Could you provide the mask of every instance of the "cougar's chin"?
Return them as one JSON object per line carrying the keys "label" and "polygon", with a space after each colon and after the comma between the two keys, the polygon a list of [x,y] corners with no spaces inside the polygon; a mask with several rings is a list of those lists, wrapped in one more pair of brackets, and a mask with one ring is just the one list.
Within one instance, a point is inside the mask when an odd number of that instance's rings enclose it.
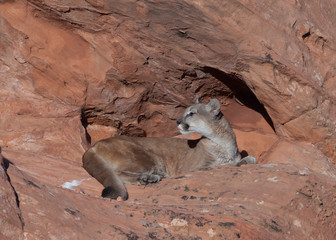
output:
{"label": "cougar's chin", "polygon": [[186,131],[179,129],[180,133],[184,135],[187,135],[191,133],[192,132]]}

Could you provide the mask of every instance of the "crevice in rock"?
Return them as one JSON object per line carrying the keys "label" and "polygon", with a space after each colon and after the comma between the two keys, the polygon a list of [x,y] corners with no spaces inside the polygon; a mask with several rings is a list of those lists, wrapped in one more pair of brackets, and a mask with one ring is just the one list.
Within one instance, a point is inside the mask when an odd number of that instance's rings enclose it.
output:
{"label": "crevice in rock", "polygon": [[87,127],[89,125],[87,119],[87,118],[84,111],[85,111],[83,107],[81,109],[81,117],[80,117],[83,128],[84,126],[85,132],[85,137],[88,143],[91,144],[91,136],[88,134]]}
{"label": "crevice in rock", "polygon": [[309,31],[302,35],[302,38],[303,40],[311,35],[310,29]]}
{"label": "crevice in rock", "polygon": [[[21,211],[20,206],[20,200],[18,194],[13,185],[11,181],[11,179],[7,171],[7,170],[12,163],[13,166],[13,163],[4,157],[2,157],[3,164],[2,162],[2,164],[4,168],[5,173],[7,177],[7,179],[12,189],[15,196],[16,201],[16,205],[17,205],[19,211],[18,215],[19,221],[20,219],[22,231],[24,231],[24,228],[25,224],[23,220]],[[0,149],[0,156],[1,154],[1,147]]]}
{"label": "crevice in rock", "polygon": [[281,125],[285,125],[305,115],[317,109],[319,107],[317,106],[312,107],[314,108],[308,109],[307,109],[297,116],[294,116],[289,119],[286,121],[281,123]]}
{"label": "crevice in rock", "polygon": [[262,103],[258,99],[255,95],[243,80],[238,76],[234,74],[229,74],[222,71],[218,69],[206,66],[200,68],[200,70],[211,75],[229,88],[232,92],[237,100],[247,107],[261,114],[265,120],[270,126],[275,133],[275,130],[273,122]]}

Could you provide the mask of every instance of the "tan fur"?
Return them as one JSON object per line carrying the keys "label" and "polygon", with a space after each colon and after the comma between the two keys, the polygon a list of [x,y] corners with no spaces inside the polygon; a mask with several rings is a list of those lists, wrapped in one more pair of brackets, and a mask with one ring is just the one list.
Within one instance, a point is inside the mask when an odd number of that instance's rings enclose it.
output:
{"label": "tan fur", "polygon": [[179,130],[184,134],[193,133],[201,133],[204,137],[198,140],[192,140],[173,138],[143,138],[120,136],[105,139],[98,142],[83,155],[83,167],[105,187],[102,193],[102,197],[107,197],[115,199],[119,196],[125,201],[128,197],[128,193],[123,183],[133,183],[146,184],[160,181],[163,177],[171,177],[178,176],[186,172],[194,171],[223,164],[232,164],[237,165],[251,163],[255,163],[254,157],[241,158],[237,147],[235,135],[228,121],[225,119],[220,111],[220,105],[218,100],[214,99],[207,104],[198,103],[188,107],[182,117],[177,121]]}

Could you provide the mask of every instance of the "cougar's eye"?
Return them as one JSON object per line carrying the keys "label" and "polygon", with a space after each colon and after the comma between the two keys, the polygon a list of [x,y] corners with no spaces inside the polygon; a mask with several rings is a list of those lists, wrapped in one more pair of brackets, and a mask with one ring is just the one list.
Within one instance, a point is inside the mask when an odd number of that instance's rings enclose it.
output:
{"label": "cougar's eye", "polygon": [[189,112],[186,116],[187,118],[193,116],[194,114],[194,112]]}

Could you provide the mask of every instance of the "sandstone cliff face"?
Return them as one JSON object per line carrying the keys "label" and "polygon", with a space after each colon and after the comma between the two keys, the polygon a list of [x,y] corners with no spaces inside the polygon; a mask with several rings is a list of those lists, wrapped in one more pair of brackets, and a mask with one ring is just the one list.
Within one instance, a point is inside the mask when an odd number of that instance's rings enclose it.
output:
{"label": "sandstone cliff face", "polygon": [[[336,231],[335,195],[336,173],[334,168],[336,133],[335,107],[336,93],[336,4],[330,0],[321,2],[287,1],[111,1],[96,0],[52,1],[37,0],[17,1],[0,1],[0,143],[3,153],[1,172],[0,237],[11,239],[152,239],[176,238],[281,239],[333,239]],[[81,155],[90,145],[99,139],[119,134],[138,136],[178,136],[175,120],[197,97],[206,101],[215,96],[222,102],[224,114],[233,125],[240,149],[258,158],[258,165],[239,168],[219,167],[207,172],[189,173],[181,179],[166,179],[159,184],[143,188],[130,185],[130,201],[122,203],[99,198],[101,186],[81,168]],[[74,185],[72,190],[63,189]]]}

